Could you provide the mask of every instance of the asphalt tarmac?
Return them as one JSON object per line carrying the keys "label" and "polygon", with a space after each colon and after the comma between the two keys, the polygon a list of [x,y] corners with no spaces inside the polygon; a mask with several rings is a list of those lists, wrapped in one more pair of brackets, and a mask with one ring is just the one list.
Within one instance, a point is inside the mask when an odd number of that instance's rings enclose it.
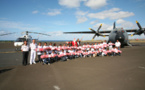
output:
{"label": "asphalt tarmac", "polygon": [[106,57],[84,58],[80,58],[63,62],[57,62],[50,65],[42,65],[42,63],[38,63],[34,65],[23,66],[21,65],[22,59],[21,52],[14,52],[13,47],[11,48],[1,48],[0,51],[0,90],[145,90],[145,48],[144,44],[137,44],[132,47],[128,46],[120,50],[124,51],[123,52],[121,56]]}

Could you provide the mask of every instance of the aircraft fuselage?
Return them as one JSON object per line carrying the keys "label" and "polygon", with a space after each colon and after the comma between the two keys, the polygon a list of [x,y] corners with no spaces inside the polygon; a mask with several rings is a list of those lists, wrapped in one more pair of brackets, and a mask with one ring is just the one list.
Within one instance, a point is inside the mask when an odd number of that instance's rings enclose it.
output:
{"label": "aircraft fuselage", "polygon": [[124,30],[123,29],[123,28],[118,29],[120,28],[115,28],[115,29],[111,31],[109,35],[109,39],[108,42],[112,41],[110,42],[115,43],[118,39],[120,41],[122,46],[129,44],[128,43],[128,35],[126,31]]}

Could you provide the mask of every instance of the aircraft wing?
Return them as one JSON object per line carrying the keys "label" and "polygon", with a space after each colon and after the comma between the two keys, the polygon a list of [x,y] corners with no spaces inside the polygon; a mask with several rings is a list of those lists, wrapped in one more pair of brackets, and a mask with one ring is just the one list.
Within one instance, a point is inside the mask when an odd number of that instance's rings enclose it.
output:
{"label": "aircraft wing", "polygon": [[110,36],[108,35],[103,35],[106,36]]}
{"label": "aircraft wing", "polygon": [[106,30],[108,31],[102,30],[104,31],[99,31],[99,33],[110,33],[112,31],[110,30]]}
{"label": "aircraft wing", "polygon": [[129,29],[127,30],[125,31],[127,32],[135,32],[139,29]]}
{"label": "aircraft wing", "polygon": [[94,34],[96,32],[88,31],[81,31],[77,32],[62,32],[65,34]]}
{"label": "aircraft wing", "polygon": [[[93,34],[97,32],[92,31],[80,31],[78,32],[62,32],[65,34]],[[99,31],[99,33],[110,33],[111,31],[112,30],[108,31]]]}

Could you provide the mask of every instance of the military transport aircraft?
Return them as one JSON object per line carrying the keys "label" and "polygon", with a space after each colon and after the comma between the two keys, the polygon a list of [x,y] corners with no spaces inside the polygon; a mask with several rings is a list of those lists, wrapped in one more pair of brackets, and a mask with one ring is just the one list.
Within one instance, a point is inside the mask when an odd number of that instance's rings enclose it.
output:
{"label": "military transport aircraft", "polygon": [[[105,31],[107,30],[103,31],[99,31],[102,26],[102,24],[100,25],[97,31],[93,30],[95,29],[88,28],[92,31],[87,31],[73,32],[62,32],[65,34],[95,34],[92,39],[92,40],[97,36],[101,36],[106,37],[104,36],[109,36],[109,38],[108,43],[110,41],[114,43],[117,41],[115,40],[119,40],[121,43],[122,47],[125,45],[131,45],[129,44],[128,35],[131,35],[126,32],[133,32],[135,33],[130,36],[139,35],[141,35],[143,32],[145,35],[145,28],[142,28],[138,21],[136,21],[137,25],[139,28],[140,29],[131,29],[125,30],[122,28],[116,28],[115,21],[113,25],[113,30],[109,30]],[[108,35],[104,35],[101,33],[111,33]]]}

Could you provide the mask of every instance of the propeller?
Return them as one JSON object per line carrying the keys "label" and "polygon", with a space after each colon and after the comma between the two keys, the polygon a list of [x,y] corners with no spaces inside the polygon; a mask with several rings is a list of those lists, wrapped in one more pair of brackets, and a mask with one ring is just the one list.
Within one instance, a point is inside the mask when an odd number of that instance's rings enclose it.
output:
{"label": "propeller", "polygon": [[13,33],[9,33],[1,34],[0,35],[1,36],[12,34],[16,33],[14,31]]}
{"label": "propeller", "polygon": [[22,34],[26,33],[27,36],[29,32],[30,33],[31,33],[43,35],[50,36],[50,35],[42,33],[34,32],[25,31],[25,32],[22,32]]}
{"label": "propeller", "polygon": [[139,30],[138,30],[133,34],[131,36],[137,35],[141,35],[143,32],[145,36],[145,28],[142,28],[139,22],[137,20],[136,23],[139,28]]}
{"label": "propeller", "polygon": [[100,28],[101,30],[102,25],[102,23],[97,30],[96,32],[94,29],[89,28],[91,31],[95,33],[95,34],[92,39],[93,41],[96,36],[101,36],[106,37],[100,33],[99,32]]}

